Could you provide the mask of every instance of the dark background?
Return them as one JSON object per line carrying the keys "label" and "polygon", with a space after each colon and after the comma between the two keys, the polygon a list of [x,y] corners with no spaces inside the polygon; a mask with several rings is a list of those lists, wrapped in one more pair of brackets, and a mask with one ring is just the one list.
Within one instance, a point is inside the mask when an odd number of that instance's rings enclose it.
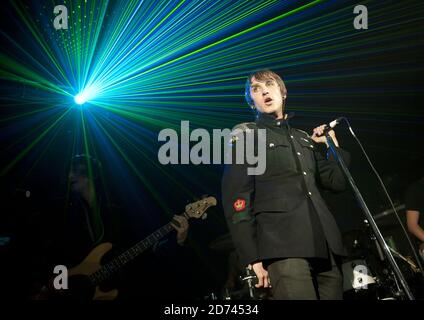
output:
{"label": "dark background", "polygon": [[[314,54],[299,57],[293,64],[283,58],[271,63],[259,58],[253,66],[244,67],[242,63],[236,73],[241,78],[253,69],[269,67],[282,74],[289,92],[287,111],[295,111],[293,126],[309,131],[317,125],[328,122],[341,115],[347,117],[384,182],[394,202],[402,205],[405,188],[423,174],[423,76],[423,6],[413,1],[403,1],[400,6],[394,1],[367,1],[370,16],[369,29],[365,31],[354,30],[351,24],[353,16],[339,20],[348,22],[341,27],[353,37],[340,40],[349,45],[333,50],[329,44],[326,61],[314,62]],[[31,281],[35,277],[31,261],[38,259],[34,254],[38,239],[33,237],[44,210],[51,203],[61,201],[66,193],[66,178],[74,133],[81,129],[76,124],[80,111],[73,110],[69,121],[63,123],[1,176],[0,237],[10,238],[10,242],[0,246],[1,262],[1,278],[15,297],[26,297],[31,291]],[[220,181],[222,165],[172,165],[164,167],[163,171],[139,158],[136,152],[122,142],[126,155],[140,169],[154,191],[149,188],[130,170],[125,170],[125,163],[108,157],[109,149],[96,146],[97,153],[104,166],[104,176],[114,203],[119,204],[122,220],[126,221],[124,247],[136,242],[168,221],[171,215],[182,212],[186,204],[203,194],[215,195],[220,200]],[[222,209],[219,204],[216,208],[210,209],[208,219],[192,221],[188,243],[181,254],[176,256],[170,253],[155,271],[142,272],[143,258],[136,261],[127,270],[136,283],[143,283],[146,277],[167,279],[167,273],[178,276],[180,295],[194,298],[201,298],[211,292],[219,292],[225,280],[228,251],[210,251],[210,243],[227,232]],[[13,80],[3,74],[0,78],[0,145],[0,168],[8,166],[36,137],[31,130],[42,120],[39,115],[22,119],[14,117],[22,113],[44,107],[43,98],[49,99],[47,92]],[[352,153],[351,172],[372,213],[377,214],[391,207],[364,156],[344,123],[336,130],[341,146]],[[204,114],[202,98],[191,98],[189,106],[197,103],[199,109],[173,119],[176,124],[181,120],[192,120],[193,127],[230,128],[240,121],[251,121],[253,115],[243,100],[243,79],[229,83],[238,89],[224,89],[234,96],[226,108],[211,108],[201,122],[193,115]],[[363,227],[363,216],[351,191],[336,195],[325,195],[343,233]],[[25,64],[26,58],[9,48],[5,34],[24,44],[28,36],[14,12],[10,1],[2,5],[0,23],[4,44],[1,50]],[[304,16],[300,15],[282,22],[276,28],[318,17],[329,12],[345,8],[349,13],[357,1],[328,1],[320,9]],[[406,254],[411,254],[393,214],[378,221],[385,236],[394,235],[398,248]],[[147,123],[135,127],[148,130],[153,142],[145,152],[155,162],[160,144],[156,138],[161,128]],[[211,94],[206,101],[220,104],[226,102],[222,96]],[[63,112],[60,108],[48,110],[51,116]],[[363,41],[353,45],[359,31]],[[100,142],[95,129],[88,134]],[[24,195],[28,189],[31,193],[30,198]],[[374,38],[378,28],[379,42]],[[169,181],[164,172],[175,179]],[[398,212],[403,219],[404,211]],[[296,52],[303,52],[300,46]],[[317,42],[316,47],[323,47]]]}

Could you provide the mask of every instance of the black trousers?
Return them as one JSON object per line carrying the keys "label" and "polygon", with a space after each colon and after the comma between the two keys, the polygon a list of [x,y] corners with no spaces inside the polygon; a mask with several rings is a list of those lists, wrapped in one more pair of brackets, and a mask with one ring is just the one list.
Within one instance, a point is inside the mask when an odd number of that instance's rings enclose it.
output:
{"label": "black trousers", "polygon": [[309,258],[287,258],[270,262],[267,267],[272,287],[273,299],[280,300],[343,300],[343,279],[340,266],[339,259],[330,254],[331,258],[327,259]]}

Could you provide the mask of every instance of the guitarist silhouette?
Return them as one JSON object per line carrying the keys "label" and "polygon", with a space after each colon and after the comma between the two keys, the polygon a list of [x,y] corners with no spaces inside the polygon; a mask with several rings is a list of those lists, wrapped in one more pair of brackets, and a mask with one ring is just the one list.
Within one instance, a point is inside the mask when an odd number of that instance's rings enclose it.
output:
{"label": "guitarist silhouette", "polygon": [[[100,162],[94,158],[87,155],[81,154],[73,157],[68,182],[70,192],[65,211],[65,216],[63,220],[55,230],[48,247],[53,248],[49,253],[51,262],[67,266],[69,271],[69,290],[56,290],[53,286],[53,267],[50,271],[48,285],[43,287],[41,291],[32,298],[37,299],[64,298],[81,299],[114,299],[117,295],[117,290],[109,290],[107,294],[102,291],[103,281],[114,273],[119,275],[117,281],[122,281],[122,275],[118,272],[111,272],[106,276],[107,271],[111,271],[109,266],[102,269],[102,265],[113,257],[112,246],[110,242],[119,243],[122,225],[117,218],[118,216],[114,207],[108,203],[106,194],[100,184],[102,166]],[[186,239],[188,228],[187,217],[175,215],[172,222],[167,225],[166,233],[177,230],[176,237],[178,244],[182,245]],[[129,255],[125,255],[120,261],[125,261]],[[96,273],[91,278],[91,272]],[[113,285],[105,286],[110,289]],[[151,243],[152,247],[157,241]]]}

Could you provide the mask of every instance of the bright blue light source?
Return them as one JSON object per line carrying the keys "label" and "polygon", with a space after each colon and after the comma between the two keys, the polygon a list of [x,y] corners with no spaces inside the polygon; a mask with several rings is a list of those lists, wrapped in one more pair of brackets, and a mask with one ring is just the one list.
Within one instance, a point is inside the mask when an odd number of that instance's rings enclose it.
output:
{"label": "bright blue light source", "polygon": [[87,88],[86,88],[74,97],[75,103],[81,105],[93,98],[96,94],[98,90],[94,87],[89,87]]}
{"label": "bright blue light source", "polygon": [[84,93],[80,93],[74,97],[75,103],[80,104],[78,105],[84,104],[87,100],[85,95],[82,94]]}

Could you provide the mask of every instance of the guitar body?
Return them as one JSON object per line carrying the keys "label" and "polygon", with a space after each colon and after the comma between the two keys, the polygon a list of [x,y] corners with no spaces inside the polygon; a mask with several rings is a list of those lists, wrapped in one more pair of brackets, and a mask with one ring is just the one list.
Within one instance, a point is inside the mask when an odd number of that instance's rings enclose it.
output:
{"label": "guitar body", "polygon": [[[102,243],[93,249],[83,261],[78,265],[73,268],[69,269],[68,274],[70,285],[71,287],[73,279],[81,278],[81,276],[90,276],[101,268],[101,260],[106,253],[110,251],[112,247],[112,243]],[[93,300],[112,300],[116,298],[118,294],[118,290],[102,291],[97,285],[95,288],[94,294],[92,297]]]}

